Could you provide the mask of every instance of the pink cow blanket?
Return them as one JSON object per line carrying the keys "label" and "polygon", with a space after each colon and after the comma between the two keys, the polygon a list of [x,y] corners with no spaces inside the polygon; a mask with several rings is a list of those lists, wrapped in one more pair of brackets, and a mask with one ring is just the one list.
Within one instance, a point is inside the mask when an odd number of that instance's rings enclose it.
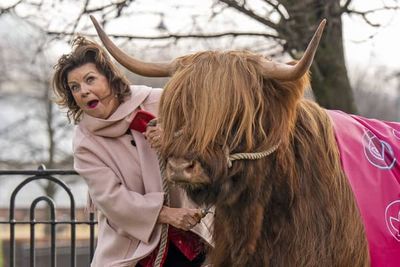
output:
{"label": "pink cow blanket", "polygon": [[347,114],[339,111],[328,111],[334,126],[334,130],[340,153],[343,168],[348,178],[357,201],[365,227],[368,241],[372,267],[400,267],[400,161],[400,123],[375,120]]}

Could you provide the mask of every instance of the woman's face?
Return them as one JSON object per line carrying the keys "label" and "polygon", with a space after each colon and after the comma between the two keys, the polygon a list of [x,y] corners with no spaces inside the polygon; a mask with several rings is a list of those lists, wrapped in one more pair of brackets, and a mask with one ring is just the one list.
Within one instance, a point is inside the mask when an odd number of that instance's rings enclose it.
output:
{"label": "woman's face", "polygon": [[114,112],[119,105],[118,99],[114,95],[105,76],[97,70],[95,64],[91,63],[87,63],[70,71],[67,76],[67,82],[75,101],[84,113],[97,118],[106,119]]}

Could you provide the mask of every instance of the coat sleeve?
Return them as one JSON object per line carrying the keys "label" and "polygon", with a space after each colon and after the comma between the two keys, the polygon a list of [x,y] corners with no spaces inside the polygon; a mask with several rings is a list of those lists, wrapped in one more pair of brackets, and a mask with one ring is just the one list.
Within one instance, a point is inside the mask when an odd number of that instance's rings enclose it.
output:
{"label": "coat sleeve", "polygon": [[148,193],[143,195],[128,189],[110,168],[93,152],[86,148],[81,146],[76,148],[74,152],[74,168],[85,180],[88,186],[89,193],[95,205],[107,218],[110,225],[120,234],[126,234],[142,241],[148,243],[158,218],[161,209],[163,205],[164,197],[164,192],[156,192]]}

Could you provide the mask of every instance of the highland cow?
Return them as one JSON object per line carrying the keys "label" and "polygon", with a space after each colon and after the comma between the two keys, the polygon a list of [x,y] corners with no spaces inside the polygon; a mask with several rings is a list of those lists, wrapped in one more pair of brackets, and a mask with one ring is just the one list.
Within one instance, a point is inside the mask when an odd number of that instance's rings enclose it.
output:
{"label": "highland cow", "polygon": [[243,51],[207,51],[181,57],[168,64],[158,64],[143,62],[126,55],[111,42],[99,26],[95,23],[100,37],[108,50],[118,61],[132,71],[147,76],[171,76],[163,94],[160,109],[161,122],[164,132],[161,153],[167,161],[167,179],[185,188],[189,196],[199,204],[215,207],[214,234],[215,247],[210,253],[210,259],[214,266],[272,266],[276,267],[311,266],[361,267],[368,266],[399,266],[400,244],[400,167],[397,159],[400,155],[400,124],[383,122],[323,109],[315,103],[302,97],[309,84],[308,72],[325,24],[323,20],[301,59],[297,63],[279,64],[254,53]]}

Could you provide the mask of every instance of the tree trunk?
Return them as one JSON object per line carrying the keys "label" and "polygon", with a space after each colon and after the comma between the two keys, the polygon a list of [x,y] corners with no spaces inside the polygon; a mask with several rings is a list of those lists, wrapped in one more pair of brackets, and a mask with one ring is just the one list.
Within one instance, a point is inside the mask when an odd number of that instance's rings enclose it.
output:
{"label": "tree trunk", "polygon": [[319,49],[316,55],[314,63],[311,70],[312,72],[312,88],[316,101],[322,106],[329,109],[338,109],[350,113],[356,113],[356,109],[352,90],[348,76],[347,71],[344,54],[342,34],[342,27],[341,18],[329,20],[323,37],[321,41]]}
{"label": "tree trunk", "polygon": [[328,109],[338,109],[350,113],[357,113],[352,90],[347,73],[344,54],[342,32],[341,9],[339,0],[308,0],[299,4],[298,1],[281,1],[287,9],[290,16],[289,21],[282,21],[280,26],[283,32],[279,32],[288,41],[286,50],[293,55],[298,51],[304,51],[316,28],[321,21],[326,17],[327,23],[311,69],[311,84],[315,99],[320,105]]}

